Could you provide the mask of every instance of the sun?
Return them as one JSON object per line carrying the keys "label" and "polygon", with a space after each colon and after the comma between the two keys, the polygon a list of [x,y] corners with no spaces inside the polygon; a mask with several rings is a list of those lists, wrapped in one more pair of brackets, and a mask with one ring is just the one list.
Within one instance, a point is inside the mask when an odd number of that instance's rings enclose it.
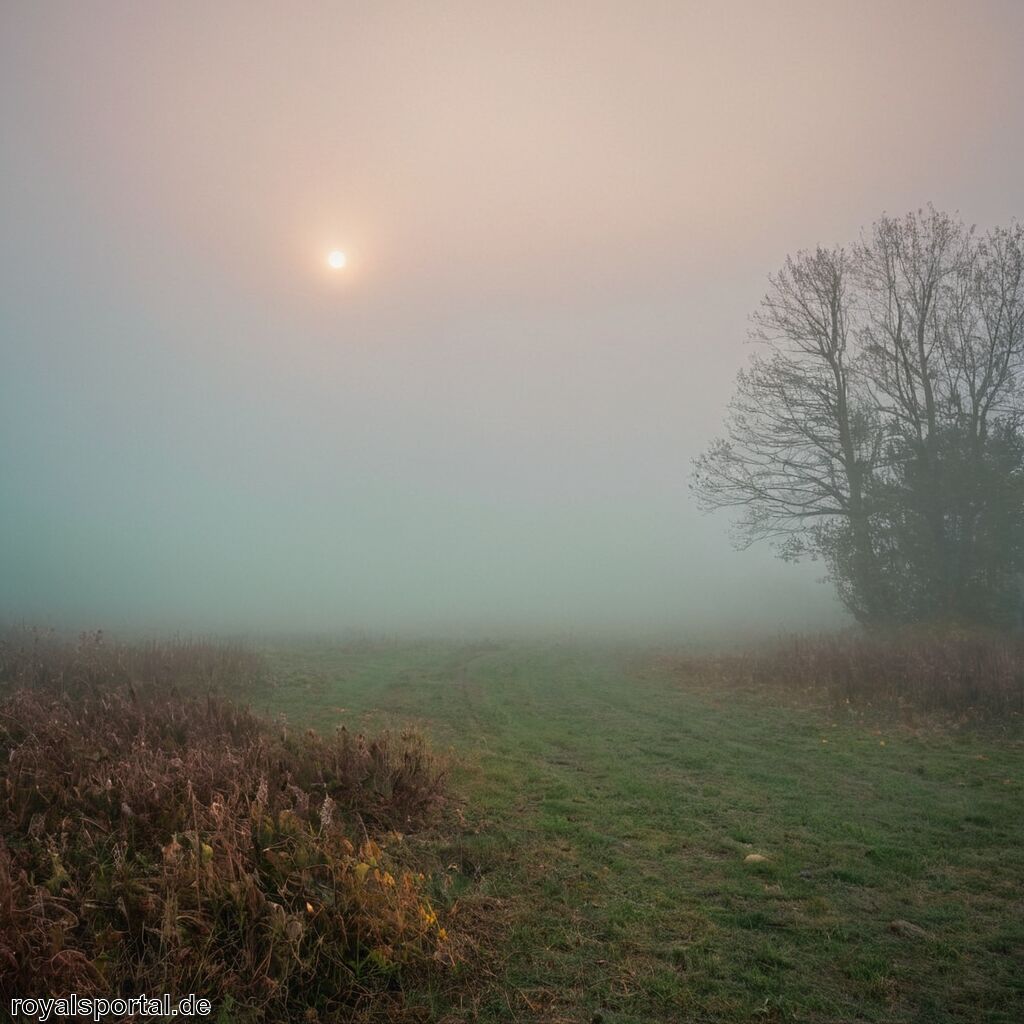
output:
{"label": "sun", "polygon": [[330,267],[335,270],[341,270],[346,266],[347,260],[345,253],[339,250],[332,250],[327,257],[327,262]]}

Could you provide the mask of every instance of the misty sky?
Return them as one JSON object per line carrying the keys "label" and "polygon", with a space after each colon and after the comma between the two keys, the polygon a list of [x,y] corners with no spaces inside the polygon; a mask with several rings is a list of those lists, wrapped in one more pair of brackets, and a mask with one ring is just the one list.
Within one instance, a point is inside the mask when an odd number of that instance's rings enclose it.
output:
{"label": "misty sky", "polygon": [[[785,566],[765,550],[731,551],[724,519],[701,516],[688,494],[689,461],[718,428],[766,277],[794,249],[851,240],[881,212],[902,213],[930,201],[984,227],[1024,214],[1024,2],[487,3],[5,2],[0,8],[0,614],[81,626],[260,629],[614,627],[682,630],[828,625],[840,615],[819,566]],[[348,269],[332,275],[324,260],[332,247],[348,253]]]}

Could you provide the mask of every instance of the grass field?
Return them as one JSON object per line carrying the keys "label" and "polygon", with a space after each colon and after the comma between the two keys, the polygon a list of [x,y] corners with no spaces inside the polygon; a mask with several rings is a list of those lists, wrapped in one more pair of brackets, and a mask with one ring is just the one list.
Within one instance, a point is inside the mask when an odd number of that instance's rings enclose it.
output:
{"label": "grass field", "polygon": [[[483,950],[449,988],[407,996],[425,1020],[653,1021],[1014,1022],[1024,1019],[1024,743],[1010,735],[913,731],[819,708],[786,706],[749,693],[717,690],[674,677],[637,653],[562,644],[363,644],[278,646],[269,651],[275,685],[255,698],[256,705],[315,728],[417,724],[456,755],[453,784],[463,803],[465,826],[434,836],[438,898],[453,926],[484,935]],[[748,864],[751,852],[768,860]]]}

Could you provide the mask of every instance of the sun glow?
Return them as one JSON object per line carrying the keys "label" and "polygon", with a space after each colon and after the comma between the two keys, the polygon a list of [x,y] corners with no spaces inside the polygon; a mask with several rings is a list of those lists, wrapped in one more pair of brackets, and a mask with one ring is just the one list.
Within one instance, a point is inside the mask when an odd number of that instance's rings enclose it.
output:
{"label": "sun glow", "polygon": [[330,267],[335,270],[341,270],[346,266],[347,260],[345,253],[339,250],[332,250],[327,257],[327,262]]}

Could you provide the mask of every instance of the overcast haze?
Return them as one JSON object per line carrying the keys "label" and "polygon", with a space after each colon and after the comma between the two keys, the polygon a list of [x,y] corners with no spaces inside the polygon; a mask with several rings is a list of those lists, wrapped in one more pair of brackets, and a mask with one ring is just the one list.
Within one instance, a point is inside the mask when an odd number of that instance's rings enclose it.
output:
{"label": "overcast haze", "polygon": [[[767,275],[798,248],[849,241],[882,212],[901,213],[929,202],[988,227],[1024,211],[1024,4],[1016,3],[176,3],[3,3],[0,30],[2,371],[0,375],[0,614],[85,626],[324,629],[603,627],[694,630],[828,625],[842,618],[817,565],[785,566],[765,550],[731,551],[724,518],[701,516],[687,492],[689,461],[718,429]],[[325,254],[345,250],[350,266],[332,274]]]}

